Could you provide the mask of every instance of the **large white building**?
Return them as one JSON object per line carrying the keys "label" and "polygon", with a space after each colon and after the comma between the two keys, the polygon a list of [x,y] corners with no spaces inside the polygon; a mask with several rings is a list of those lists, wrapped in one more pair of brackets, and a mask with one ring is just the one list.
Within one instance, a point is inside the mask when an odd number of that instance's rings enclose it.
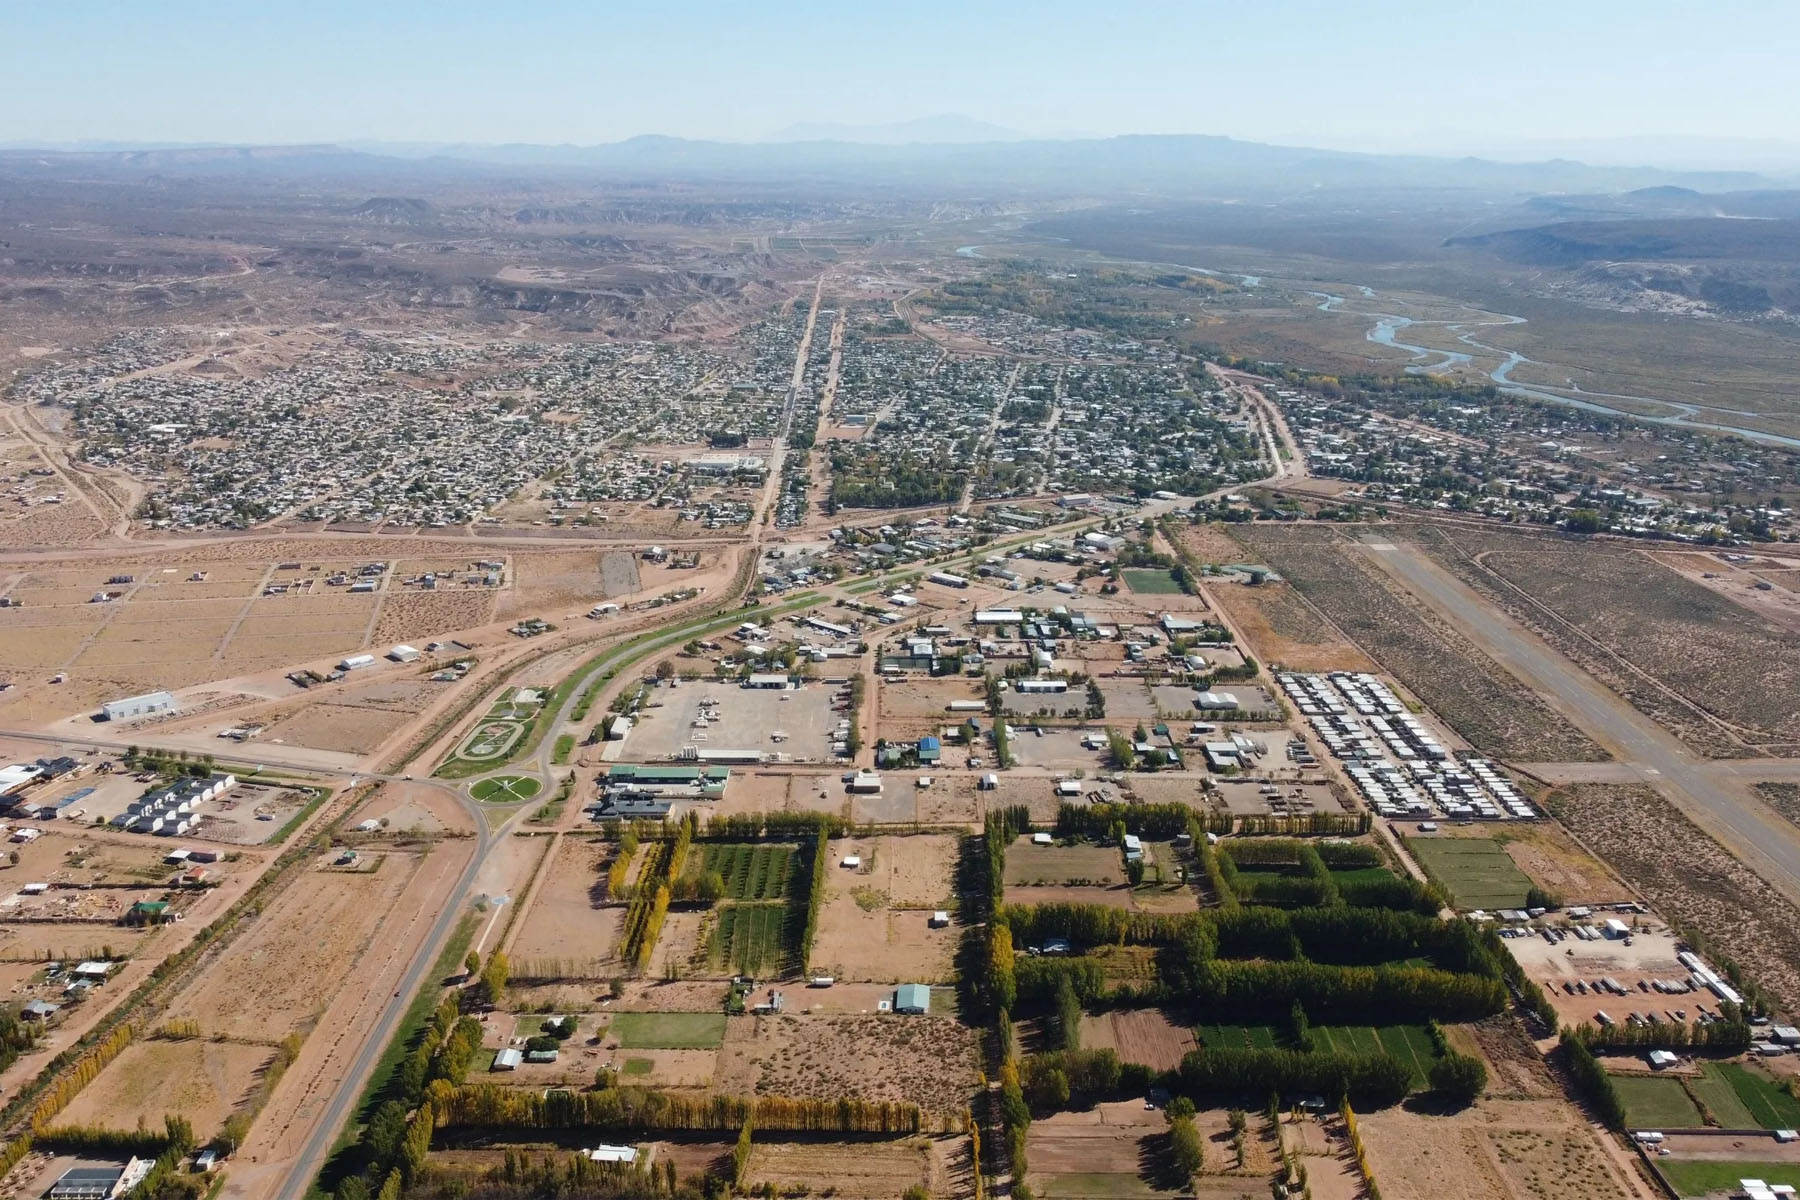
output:
{"label": "large white building", "polygon": [[176,706],[174,696],[169,691],[158,691],[141,695],[107,702],[102,704],[102,714],[107,721],[125,720],[161,712],[173,711]]}

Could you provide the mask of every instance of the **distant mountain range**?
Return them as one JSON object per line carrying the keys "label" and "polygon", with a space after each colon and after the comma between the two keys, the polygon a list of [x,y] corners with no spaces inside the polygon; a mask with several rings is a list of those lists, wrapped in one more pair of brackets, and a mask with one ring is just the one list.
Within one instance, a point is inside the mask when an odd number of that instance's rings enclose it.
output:
{"label": "distant mountain range", "polygon": [[[199,174],[244,171],[323,175],[442,174],[462,171],[544,173],[636,180],[735,180],[773,184],[871,185],[912,190],[955,188],[1020,194],[1050,191],[1086,195],[1213,192],[1278,195],[1336,190],[1454,189],[1511,195],[1605,193],[1666,186],[1712,192],[1754,191],[1779,185],[1749,172],[1685,172],[1646,167],[1596,167],[1564,159],[1514,164],[1482,159],[1368,154],[1274,145],[1211,135],[1132,135],[1083,139],[879,142],[829,139],[739,143],[647,136],[592,146],[503,144],[128,148],[98,151],[33,148],[0,151],[0,169],[17,173],[109,170]],[[963,118],[934,118],[882,128],[893,138],[934,131],[938,138],[990,129]],[[826,132],[834,127],[816,125],[783,132]]]}
{"label": "distant mountain range", "polygon": [[943,114],[894,123],[863,125],[818,122],[800,123],[789,126],[765,139],[769,143],[828,141],[883,145],[988,143],[1031,140],[1028,134],[958,114]]}

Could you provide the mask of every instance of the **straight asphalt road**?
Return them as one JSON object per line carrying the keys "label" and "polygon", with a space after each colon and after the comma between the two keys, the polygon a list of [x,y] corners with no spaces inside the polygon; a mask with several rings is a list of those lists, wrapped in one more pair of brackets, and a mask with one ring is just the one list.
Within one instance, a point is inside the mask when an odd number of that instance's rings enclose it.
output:
{"label": "straight asphalt road", "polygon": [[1751,797],[1743,785],[1722,775],[1715,765],[1694,759],[1678,740],[1520,624],[1495,610],[1485,598],[1414,548],[1404,544],[1364,542],[1374,560],[1608,752],[1630,768],[1789,898],[1800,904],[1800,831]]}

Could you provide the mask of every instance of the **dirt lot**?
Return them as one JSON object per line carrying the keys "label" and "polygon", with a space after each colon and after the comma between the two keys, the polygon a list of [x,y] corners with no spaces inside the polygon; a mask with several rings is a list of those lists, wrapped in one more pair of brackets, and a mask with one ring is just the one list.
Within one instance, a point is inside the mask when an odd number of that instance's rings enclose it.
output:
{"label": "dirt lot", "polygon": [[[939,983],[950,980],[959,930],[955,927],[929,928],[931,912],[954,907],[953,875],[957,850],[955,838],[939,835],[920,836],[841,839],[830,844],[831,867],[812,956],[814,967],[847,981]],[[853,870],[838,866],[848,854],[861,857],[863,866]]]}
{"label": "dirt lot", "polygon": [[1572,1180],[1581,1181],[1580,1195],[1591,1200],[1635,1200],[1641,1194],[1630,1185],[1618,1159],[1607,1153],[1580,1113],[1561,1097],[1524,1099],[1488,1097],[1453,1119],[1397,1107],[1357,1116],[1373,1172],[1387,1195],[1428,1196],[1445,1200],[1565,1200]]}
{"label": "dirt lot", "polygon": [[217,1131],[231,1110],[246,1099],[264,1065],[274,1056],[271,1047],[263,1045],[195,1040],[179,1042],[149,1041],[130,1045],[61,1115],[61,1123],[131,1129],[143,1124],[158,1127],[166,1114],[181,1114],[192,1120],[196,1134],[204,1140]]}
{"label": "dirt lot", "polygon": [[552,862],[543,869],[547,872],[507,951],[515,976],[552,974],[561,978],[605,979],[617,971],[617,964],[606,965],[615,953],[623,918],[623,907],[600,908],[595,904],[605,886],[605,873],[614,852],[611,842],[563,837]]}
{"label": "dirt lot", "polygon": [[1552,709],[1455,630],[1415,602],[1379,570],[1366,564],[1357,548],[1333,530],[1257,524],[1236,533],[1304,593],[1305,597],[1471,744],[1497,757],[1531,761],[1597,761],[1604,753],[1560,718]]}
{"label": "dirt lot", "polygon": [[967,1140],[952,1138],[911,1138],[900,1141],[842,1143],[788,1142],[758,1143],[751,1156],[747,1177],[748,1187],[772,1185],[778,1194],[787,1195],[801,1189],[817,1189],[825,1180],[838,1196],[863,1200],[889,1200],[915,1185],[922,1185],[934,1196],[958,1194],[953,1184],[952,1169],[967,1170]]}
{"label": "dirt lot", "polygon": [[1089,1110],[1061,1112],[1031,1124],[1027,1149],[1033,1191],[1047,1200],[1113,1200],[1190,1195],[1212,1200],[1263,1198],[1269,1194],[1269,1178],[1279,1160],[1275,1142],[1260,1118],[1252,1117],[1244,1168],[1236,1168],[1229,1143],[1228,1116],[1223,1110],[1203,1110],[1195,1116],[1206,1154],[1206,1165],[1192,1190],[1162,1174],[1168,1162],[1166,1122],[1161,1110],[1146,1109],[1140,1100],[1100,1104]]}
{"label": "dirt lot", "polygon": [[363,873],[316,871],[304,874],[283,890],[248,932],[236,939],[172,1004],[172,1010],[198,1022],[204,1034],[271,1041],[307,1025],[321,1013],[347,977],[348,968],[368,944],[378,924],[396,902],[422,860],[417,854],[386,852],[379,870]]}
{"label": "dirt lot", "polygon": [[1088,1015],[1082,1020],[1081,1043],[1085,1049],[1115,1049],[1121,1061],[1144,1064],[1158,1071],[1178,1067],[1184,1054],[1199,1048],[1191,1029],[1172,1021],[1160,1009],[1120,1009],[1096,1015]]}
{"label": "dirt lot", "polygon": [[[1560,789],[1549,798],[1550,810],[1587,844],[1608,860],[1665,918],[1697,929],[1744,968],[1748,975],[1789,1005],[1800,1000],[1800,911],[1649,787],[1634,785],[1583,784]],[[1669,870],[1668,847],[1681,846],[1682,870]]]}
{"label": "dirt lot", "polygon": [[738,1094],[765,1093],[833,1099],[854,1096],[875,1100],[905,1100],[937,1113],[960,1113],[973,1095],[978,1067],[977,1033],[950,1016],[783,1016],[735,1017],[729,1023],[720,1062],[719,1087]]}

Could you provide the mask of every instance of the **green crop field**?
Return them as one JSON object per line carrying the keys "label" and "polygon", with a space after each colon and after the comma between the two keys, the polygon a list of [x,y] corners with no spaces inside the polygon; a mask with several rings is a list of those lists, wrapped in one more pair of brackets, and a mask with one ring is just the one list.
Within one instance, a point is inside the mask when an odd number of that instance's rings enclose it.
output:
{"label": "green crop field", "polygon": [[788,907],[784,904],[733,904],[720,907],[708,946],[709,963],[716,970],[728,970],[741,975],[764,976],[775,973],[784,966],[788,957],[787,948]]}
{"label": "green crop field", "polygon": [[1698,1128],[1703,1125],[1702,1116],[1678,1080],[1671,1077],[1614,1076],[1612,1080],[1626,1111],[1626,1123],[1629,1128],[1644,1130],[1674,1130]]}
{"label": "green crop field", "polygon": [[1732,1129],[1754,1128],[1762,1124],[1746,1105],[1733,1085],[1734,1080],[1721,1069],[1727,1064],[1709,1062],[1702,1065],[1701,1075],[1688,1080],[1689,1091],[1704,1107],[1721,1127]]}
{"label": "green crop field", "polygon": [[1657,1169],[1681,1197],[1699,1197],[1714,1193],[1727,1194],[1741,1194],[1737,1183],[1744,1178],[1758,1178],[1770,1184],[1787,1184],[1800,1186],[1800,1163],[1778,1163],[1751,1161],[1705,1161],[1670,1158],[1654,1160]]}
{"label": "green crop field", "polygon": [[1385,867],[1372,867],[1345,869],[1332,869],[1329,874],[1338,885],[1390,880],[1396,877],[1394,872]]}
{"label": "green crop field", "polygon": [[1457,907],[1465,910],[1522,907],[1531,883],[1498,843],[1485,838],[1426,837],[1405,839],[1407,847],[1435,880],[1450,891]]}
{"label": "green crop field", "polygon": [[1213,1048],[1242,1048],[1271,1049],[1278,1045],[1273,1029],[1267,1026],[1203,1025],[1194,1030],[1195,1036],[1203,1046]]}
{"label": "green crop field", "polygon": [[723,1012],[709,1013],[677,1013],[626,1012],[615,1014],[609,1030],[617,1038],[622,1049],[711,1049],[721,1046],[726,1026],[726,1018]]}
{"label": "green crop field", "polygon": [[724,899],[741,901],[765,901],[782,899],[786,896],[794,846],[779,844],[723,843],[707,843],[698,848],[700,853],[689,856],[688,874],[697,876],[714,870],[720,874],[725,884]]}
{"label": "green crop field", "polygon": [[1732,1091],[1750,1120],[1742,1125],[1736,1124],[1714,1105],[1710,1093],[1701,1095],[1709,1107],[1713,1106],[1722,1126],[1729,1128],[1760,1127],[1770,1129],[1800,1128],[1800,1102],[1781,1088],[1767,1075],[1753,1068],[1736,1063],[1705,1063],[1705,1078],[1721,1080]]}
{"label": "green crop field", "polygon": [[1386,1052],[1410,1067],[1413,1088],[1420,1089],[1426,1086],[1430,1067],[1437,1057],[1429,1035],[1424,1026],[1335,1027],[1314,1027],[1311,1031],[1315,1046],[1321,1049],[1360,1053]]}

